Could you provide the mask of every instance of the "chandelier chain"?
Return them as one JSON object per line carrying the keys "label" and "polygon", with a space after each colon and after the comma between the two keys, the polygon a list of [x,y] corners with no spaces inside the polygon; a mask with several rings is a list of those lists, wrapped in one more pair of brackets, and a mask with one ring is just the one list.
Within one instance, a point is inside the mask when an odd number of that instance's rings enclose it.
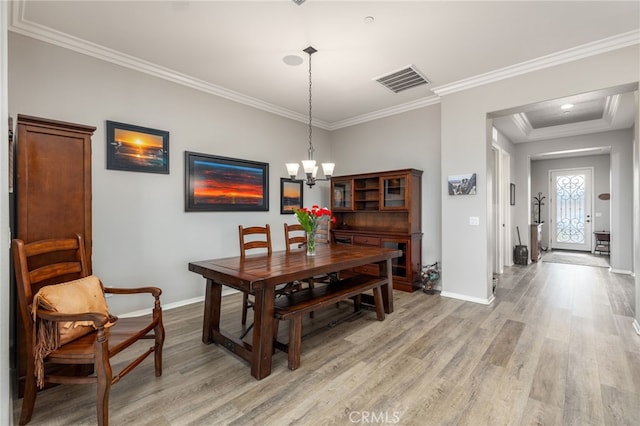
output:
{"label": "chandelier chain", "polygon": [[312,54],[310,51],[309,56],[309,146],[308,159],[311,160],[313,159],[313,155],[314,149],[312,143],[312,69],[311,62],[312,58]]}
{"label": "chandelier chain", "polygon": [[[304,182],[311,188],[315,185],[317,181],[330,181],[335,165],[334,163],[321,163],[324,175],[324,179],[320,179],[315,176],[318,170],[317,162],[313,159],[314,153],[314,149],[312,141],[313,127],[312,92],[313,86],[312,63],[312,54],[318,51],[310,45],[302,51],[308,54],[308,75],[309,79],[308,92],[308,127],[308,160],[302,160],[303,169],[306,176]],[[296,180],[297,173],[300,165],[296,163],[285,163],[291,180]]]}

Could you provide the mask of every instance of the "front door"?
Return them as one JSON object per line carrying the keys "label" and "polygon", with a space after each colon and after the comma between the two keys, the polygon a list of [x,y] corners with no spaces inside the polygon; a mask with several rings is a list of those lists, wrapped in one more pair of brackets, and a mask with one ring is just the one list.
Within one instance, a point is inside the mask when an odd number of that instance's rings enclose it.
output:
{"label": "front door", "polygon": [[591,215],[592,203],[592,181],[593,169],[588,168],[584,169],[575,169],[551,171],[550,189],[549,193],[554,195],[551,200],[551,213],[552,223],[551,246],[555,249],[564,249],[586,251],[591,251],[592,239],[592,219]]}

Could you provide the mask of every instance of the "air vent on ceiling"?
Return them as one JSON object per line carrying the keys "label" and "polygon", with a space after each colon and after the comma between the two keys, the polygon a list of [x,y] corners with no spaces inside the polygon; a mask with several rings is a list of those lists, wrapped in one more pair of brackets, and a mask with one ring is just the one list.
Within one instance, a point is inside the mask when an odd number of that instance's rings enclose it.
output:
{"label": "air vent on ceiling", "polygon": [[412,64],[407,67],[383,76],[375,78],[376,81],[396,93],[417,86],[430,83]]}

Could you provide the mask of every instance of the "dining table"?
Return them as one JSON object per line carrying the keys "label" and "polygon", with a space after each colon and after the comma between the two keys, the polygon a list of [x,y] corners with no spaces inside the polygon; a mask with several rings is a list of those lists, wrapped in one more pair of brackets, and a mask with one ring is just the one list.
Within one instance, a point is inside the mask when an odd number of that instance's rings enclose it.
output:
{"label": "dining table", "polygon": [[[392,260],[403,255],[401,250],[380,247],[337,244],[322,244],[317,246],[315,255],[307,255],[306,250],[275,251],[270,254],[249,255],[244,257],[238,256],[189,262],[188,266],[189,270],[203,276],[206,280],[203,321],[202,340],[205,344],[216,343],[249,362],[252,376],[259,380],[269,376],[272,368],[274,313],[274,305],[277,286],[326,274],[350,270],[364,265],[377,264],[377,270],[380,277],[387,278],[387,284],[382,286],[383,311],[388,314],[393,313]],[[254,317],[251,344],[220,328],[222,293],[223,285],[228,287],[254,295]]]}

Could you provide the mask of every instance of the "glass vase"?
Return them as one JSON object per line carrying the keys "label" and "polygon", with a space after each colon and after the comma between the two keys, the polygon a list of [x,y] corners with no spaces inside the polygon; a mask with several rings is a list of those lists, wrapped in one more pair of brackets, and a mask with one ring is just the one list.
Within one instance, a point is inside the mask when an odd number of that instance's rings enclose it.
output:
{"label": "glass vase", "polygon": [[307,255],[310,256],[314,256],[316,247],[315,244],[315,231],[309,231],[311,232],[307,232],[307,245],[306,243],[307,251]]}

